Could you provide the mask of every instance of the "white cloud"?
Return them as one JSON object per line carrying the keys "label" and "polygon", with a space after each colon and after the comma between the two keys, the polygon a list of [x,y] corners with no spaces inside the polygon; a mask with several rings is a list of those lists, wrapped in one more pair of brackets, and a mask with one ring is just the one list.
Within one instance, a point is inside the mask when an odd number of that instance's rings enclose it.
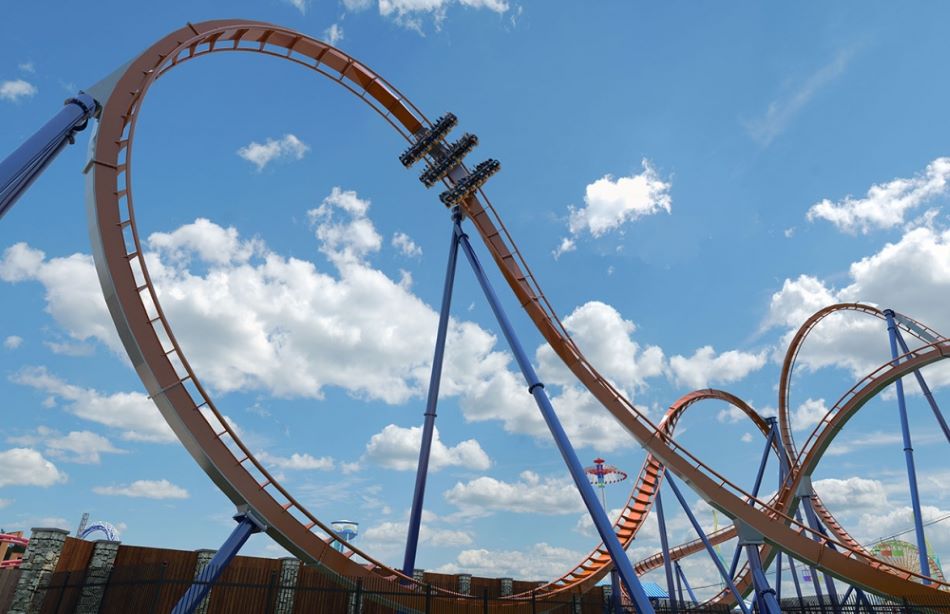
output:
{"label": "white cloud", "polygon": [[[355,191],[345,191],[335,186],[319,207],[308,211],[308,216],[316,230],[316,236],[321,243],[321,251],[335,263],[341,265],[364,262],[369,255],[379,251],[383,241],[372,222],[366,215],[371,203],[367,200],[360,199]],[[337,221],[337,215],[340,211],[349,216],[346,221]]]}
{"label": "white cloud", "polygon": [[448,563],[434,570],[438,573],[455,574],[464,572],[487,577],[509,576],[525,580],[531,579],[544,580],[559,576],[565,572],[565,561],[579,561],[585,553],[542,543],[537,543],[525,550],[503,550],[471,549],[460,552],[454,562]]}
{"label": "white cloud", "polygon": [[671,183],[661,180],[647,159],[643,159],[643,173],[615,179],[610,175],[606,175],[586,187],[584,200],[586,204],[581,208],[569,207],[569,220],[568,225],[571,237],[562,240],[554,256],[558,256],[574,249],[574,240],[579,235],[586,232],[597,238],[643,216],[655,214],[662,211],[671,212],[671,198],[669,194]]}
{"label": "white cloud", "polygon": [[342,28],[338,23],[334,23],[325,30],[323,34],[324,39],[331,45],[336,46],[338,42],[342,41],[344,37],[344,33]]}
{"label": "white cloud", "polygon": [[10,80],[0,82],[0,100],[5,100],[15,102],[19,102],[21,99],[33,97],[38,91],[36,87],[27,81],[20,79]]}
{"label": "white cloud", "polygon": [[373,0],[343,0],[344,7],[349,11],[356,12],[362,11],[368,9],[372,4]]}
{"label": "white cloud", "polygon": [[558,259],[562,255],[576,250],[576,242],[568,237],[563,237],[560,244],[558,246],[552,253],[555,259]]}
{"label": "white cloud", "polygon": [[833,60],[800,82],[792,84],[787,92],[781,97],[771,102],[763,116],[745,123],[746,130],[753,139],[765,147],[784,131],[797,114],[809,103],[820,90],[831,83],[844,72],[855,53],[856,49],[850,48],[839,52]]}
{"label": "white cloud", "polygon": [[396,232],[393,236],[391,244],[404,255],[410,257],[420,257],[422,254],[422,248],[417,245],[408,235],[402,232]]}
{"label": "white cloud", "polygon": [[519,513],[558,514],[572,514],[584,509],[583,502],[573,483],[567,479],[547,477],[543,479],[532,471],[525,471],[520,474],[520,481],[511,483],[484,476],[477,478],[466,483],[459,482],[443,494],[446,500],[458,507],[464,516],[484,516],[500,511]]}
{"label": "white cloud", "polygon": [[[263,391],[284,398],[322,398],[325,386],[338,387],[358,398],[396,404],[423,396],[428,382],[438,314],[412,293],[406,277],[396,281],[372,266],[369,259],[381,249],[382,239],[368,216],[371,203],[353,192],[336,188],[309,214],[320,249],[333,267],[324,273],[314,263],[274,254],[260,239],[243,239],[235,229],[221,227],[205,219],[148,237],[145,257],[164,310],[193,368],[212,393]],[[466,421],[500,420],[507,432],[524,433],[549,441],[550,435],[519,373],[512,371],[510,355],[498,349],[496,337],[475,323],[452,319],[449,326],[442,394],[458,397]],[[36,280],[46,289],[47,310],[73,340],[100,342],[125,357],[100,291],[92,259],[83,254],[53,259],[23,243],[9,248],[0,262],[0,278],[12,282]],[[607,304],[592,302],[577,308],[564,322],[576,340],[602,372],[624,389],[642,389],[648,378],[662,375],[666,366],[662,350],[656,346],[641,347],[632,337],[635,326]],[[26,370],[18,376],[22,382],[69,402],[68,411],[126,431],[125,437],[172,440],[172,434],[144,394],[108,395],[68,385],[44,372]],[[597,446],[606,451],[634,443],[603,408],[581,388],[545,345],[538,350],[539,370],[575,446]],[[135,409],[120,413],[106,411],[106,404],[119,401]]]}
{"label": "white cloud", "polygon": [[[372,436],[366,446],[365,458],[387,468],[405,471],[413,471],[417,469],[422,437],[422,427],[402,428],[390,423],[380,432]],[[451,466],[458,466],[476,470],[485,470],[491,466],[491,461],[478,442],[471,438],[451,447],[446,446],[440,439],[438,428],[434,428],[430,457],[429,470],[435,471]]]}
{"label": "white cloud", "polygon": [[18,67],[21,71],[29,73],[35,73],[35,66],[33,61],[26,62],[20,63],[19,62]]}
{"label": "white cloud", "polygon": [[148,247],[165,259],[176,264],[188,264],[194,255],[199,260],[212,265],[242,264],[248,262],[253,256],[262,254],[264,250],[263,242],[256,239],[242,241],[235,228],[223,228],[205,218],[198,218],[192,223],[184,225],[170,233],[156,232],[148,236],[147,241]]}
{"label": "white cloud", "polygon": [[36,486],[47,487],[67,481],[67,475],[59,470],[53,463],[43,457],[41,453],[31,448],[11,448],[0,453],[0,465],[3,469],[0,473],[0,487],[9,486]]}
{"label": "white cloud", "polygon": [[[645,388],[647,379],[663,374],[665,366],[663,350],[657,346],[642,347],[631,337],[637,328],[632,321],[624,319],[613,306],[597,301],[590,301],[578,307],[562,321],[564,325],[590,362],[597,366],[598,371],[621,388],[637,390]],[[546,383],[573,384],[576,379],[548,345],[541,345],[536,352],[540,372]]]}
{"label": "white cloud", "polygon": [[284,470],[318,470],[329,471],[335,468],[334,460],[330,457],[322,457],[318,458],[306,453],[292,453],[290,457],[285,457],[275,456],[262,451],[256,454],[256,458],[263,463],[269,466]]}
{"label": "white cloud", "polygon": [[892,228],[903,224],[907,212],[934,198],[947,192],[950,175],[950,157],[941,157],[932,161],[923,172],[910,179],[898,178],[886,183],[871,186],[865,197],[856,199],[849,196],[838,202],[825,199],[811,207],[807,214],[807,220],[824,219],[834,224],[838,229],[851,234],[859,232],[866,234],[872,230]]}
{"label": "white cloud", "polygon": [[751,443],[754,439],[753,435],[749,432],[745,432],[740,438],[740,441],[744,443]]}
{"label": "white cloud", "polygon": [[887,495],[882,483],[877,480],[863,478],[855,476],[845,479],[834,479],[834,478],[815,480],[812,485],[824,504],[834,509],[849,508],[870,508],[887,506]]}
{"label": "white cloud", "polygon": [[59,432],[44,426],[39,426],[34,434],[7,438],[12,443],[31,446],[42,444],[45,448],[46,453],[55,458],[69,462],[84,464],[99,464],[101,460],[101,454],[111,453],[116,454],[124,454],[125,450],[115,448],[107,438],[90,431],[72,431],[65,435]]}
{"label": "white cloud", "polygon": [[817,424],[827,415],[828,411],[824,399],[813,399],[809,398],[795,409],[791,415],[791,423],[793,431],[799,431],[804,430]]}
{"label": "white cloud", "polygon": [[3,343],[4,347],[7,349],[13,350],[19,348],[22,344],[24,338],[14,335],[6,337]]}
{"label": "white cloud", "polygon": [[[862,513],[856,526],[855,533],[863,538],[865,544],[900,533],[899,539],[910,542],[914,542],[914,532],[909,530],[914,526],[913,513],[910,506],[902,506],[894,508]],[[950,548],[950,523],[944,522],[933,522],[950,514],[950,510],[942,509],[932,505],[921,505],[921,517],[925,525],[925,532],[929,546],[935,553],[946,553]]]}
{"label": "white cloud", "polygon": [[261,171],[271,162],[278,159],[289,158],[296,160],[302,159],[310,147],[293,134],[286,134],[279,139],[268,138],[263,144],[253,141],[249,145],[237,149],[237,154],[242,158],[252,163]]}
{"label": "white cloud", "polygon": [[137,480],[127,485],[111,486],[98,486],[93,488],[93,492],[100,495],[117,496],[123,496],[137,498],[160,499],[187,499],[189,495],[185,489],[173,484],[166,479],[159,480]]}
{"label": "white cloud", "polygon": [[[387,550],[394,546],[400,548],[404,548],[408,530],[408,522],[395,522],[389,521],[367,528],[360,536],[362,540]],[[473,543],[473,538],[470,532],[462,530],[445,529],[429,526],[428,519],[424,518],[420,527],[419,544],[430,545],[436,547],[453,547],[466,546]],[[374,547],[373,552],[378,551]]]}
{"label": "white cloud", "polygon": [[169,442],[176,441],[175,436],[151,400],[144,394],[136,392],[120,393],[105,395],[93,389],[82,388],[68,383],[49,373],[45,367],[27,367],[16,373],[10,379],[19,384],[29,386],[67,402],[65,409],[78,417],[111,427],[122,431],[122,438],[136,441]]}
{"label": "white cloud", "polygon": [[[385,17],[393,18],[398,24],[422,33],[422,25],[421,16],[430,15],[438,29],[446,16],[447,10],[452,0],[379,0],[378,6],[380,14]],[[459,4],[471,8],[479,9],[483,8],[501,14],[509,9],[508,3],[504,0],[457,0]],[[352,4],[357,10],[361,10],[368,2],[357,0],[343,0],[348,9]]]}
{"label": "white cloud", "polygon": [[294,7],[299,10],[302,15],[305,15],[309,7],[310,0],[284,0],[288,3]]}
{"label": "white cloud", "polygon": [[[950,230],[938,231],[924,226],[907,231],[897,243],[888,243],[876,253],[852,264],[849,269],[849,284],[839,290],[814,277],[803,275],[795,280],[786,279],[781,290],[773,295],[766,324],[788,327],[780,346],[783,353],[799,326],[814,312],[828,305],[840,302],[860,302],[892,308],[945,333],[950,329],[950,312],[946,311],[944,297],[950,296]],[[856,377],[861,377],[891,359],[885,324],[879,320],[860,314],[844,313],[831,315],[813,329],[798,357],[797,365],[813,371],[830,365],[847,369]],[[933,389],[950,384],[950,368],[941,364],[925,369],[925,377]],[[917,341],[905,334],[908,345],[913,348]],[[916,386],[908,386],[908,392],[916,393]]]}
{"label": "white cloud", "polygon": [[46,293],[46,310],[68,333],[71,338],[81,342],[94,338],[104,343],[112,350],[124,354],[102,294],[91,256],[83,254],[74,254],[68,257],[46,259],[44,252],[33,248],[24,243],[18,243],[5,250],[0,265],[0,279],[14,283],[31,280],[42,282]]}
{"label": "white cloud", "polygon": [[763,367],[767,360],[767,353],[753,354],[736,350],[727,351],[717,356],[713,347],[707,345],[696,350],[691,358],[676,355],[670,358],[670,368],[677,383],[694,389],[705,388],[712,384],[732,383],[742,379],[749,374]]}

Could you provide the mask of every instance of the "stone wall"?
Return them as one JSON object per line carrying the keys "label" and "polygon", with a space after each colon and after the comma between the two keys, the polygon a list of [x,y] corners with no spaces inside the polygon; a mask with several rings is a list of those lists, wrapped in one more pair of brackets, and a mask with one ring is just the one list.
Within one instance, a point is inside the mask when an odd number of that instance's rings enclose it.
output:
{"label": "stone wall", "polygon": [[66,537],[70,534],[68,530],[53,528],[33,528],[31,538],[24,554],[23,561],[20,567],[21,573],[10,609],[8,614],[33,614],[39,611],[40,603],[34,603],[38,587],[47,584],[57,565]]}

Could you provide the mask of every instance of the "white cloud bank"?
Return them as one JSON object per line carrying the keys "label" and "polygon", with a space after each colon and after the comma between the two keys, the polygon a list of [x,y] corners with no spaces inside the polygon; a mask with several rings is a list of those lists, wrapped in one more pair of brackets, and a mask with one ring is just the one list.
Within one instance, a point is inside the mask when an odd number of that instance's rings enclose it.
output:
{"label": "white cloud bank", "polygon": [[705,388],[713,384],[724,384],[734,382],[763,367],[767,361],[767,352],[756,354],[733,350],[717,355],[711,346],[700,347],[690,358],[677,355],[670,358],[670,368],[676,382],[694,389]]}
{"label": "white cloud bank", "polygon": [[163,499],[187,499],[189,495],[185,489],[175,485],[166,479],[159,480],[137,480],[127,485],[111,486],[98,486],[93,488],[93,493],[110,496],[122,496],[134,498]]}
{"label": "white cloud bank", "polygon": [[72,431],[65,435],[59,432],[44,426],[39,426],[34,434],[8,438],[9,442],[21,445],[34,446],[40,444],[44,446],[48,455],[65,461],[82,464],[99,464],[101,460],[101,454],[122,454],[126,451],[114,447],[108,439],[96,433],[89,431]]}
{"label": "white cloud bank", "polygon": [[160,442],[178,441],[153,403],[145,394],[137,392],[117,393],[106,395],[94,390],[70,384],[48,372],[45,367],[25,367],[11,377],[13,382],[31,387],[66,402],[65,409],[78,417],[120,430],[122,439],[137,441]]}
{"label": "white cloud bank", "polygon": [[31,448],[13,448],[0,452],[0,487],[11,486],[34,486],[47,487],[67,481],[67,475],[59,470],[53,463],[43,457],[41,453]]}
{"label": "white cloud bank", "polygon": [[[417,469],[422,437],[422,427],[403,428],[390,423],[381,432],[374,434],[366,445],[365,458],[386,468],[404,471],[413,471]],[[452,466],[456,466],[474,470],[487,470],[491,465],[491,461],[478,442],[473,439],[465,440],[452,447],[446,446],[440,439],[438,428],[434,428],[429,464],[429,470],[436,471]]]}
{"label": "white cloud bank", "polygon": [[[950,329],[950,311],[946,310],[945,297],[950,296],[950,231],[919,227],[908,231],[896,242],[887,244],[876,253],[852,264],[849,269],[849,284],[839,289],[813,276],[802,275],[796,279],[786,279],[781,289],[772,295],[766,326],[788,327],[780,347],[782,354],[799,326],[813,313],[823,307],[838,302],[862,302],[894,309],[926,324],[945,335]],[[830,316],[813,329],[798,357],[797,365],[811,371],[831,366],[847,369],[854,377],[862,377],[890,359],[886,328],[880,320],[861,315],[844,313]],[[924,374],[932,388],[950,384],[950,367],[940,364],[927,369]],[[913,348],[918,341],[904,334],[907,344]]]}
{"label": "white cloud bank", "polygon": [[547,477],[543,478],[531,471],[525,471],[520,474],[520,481],[511,483],[486,476],[480,477],[465,483],[459,482],[443,494],[445,499],[457,507],[463,516],[484,516],[501,511],[537,514],[573,514],[584,509],[583,502],[573,483],[567,479]]}
{"label": "white cloud bank", "polygon": [[950,178],[950,157],[941,157],[932,161],[921,173],[911,178],[898,178],[886,183],[871,186],[864,198],[853,198],[849,196],[837,202],[825,199],[814,205],[807,212],[807,220],[823,219],[832,223],[840,230],[852,234],[860,233],[866,234],[875,229],[887,229],[902,225],[908,212],[947,192]]}

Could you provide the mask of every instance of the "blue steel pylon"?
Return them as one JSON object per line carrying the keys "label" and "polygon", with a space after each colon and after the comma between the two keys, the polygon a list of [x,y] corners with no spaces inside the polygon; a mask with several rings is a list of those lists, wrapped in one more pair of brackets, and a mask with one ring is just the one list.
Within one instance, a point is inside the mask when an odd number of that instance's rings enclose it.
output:
{"label": "blue steel pylon", "polygon": [[717,555],[711,543],[690,509],[685,499],[674,481],[671,473],[666,469],[664,469],[664,477],[687,516],[695,532],[699,537],[703,543],[708,554],[713,561],[721,577],[728,587],[735,598],[743,614],[750,614],[749,610],[722,562]]}
{"label": "blue steel pylon", "polygon": [[454,225],[461,221],[461,213],[457,207],[452,210],[453,227],[444,284],[435,348],[428,392],[418,466],[408,529],[407,541],[403,567],[403,573],[411,578],[414,571],[430,454],[437,408],[445,346],[456,268],[459,240]]}
{"label": "blue steel pylon", "polygon": [[206,596],[220,575],[252,534],[266,530],[266,524],[253,511],[250,507],[245,505],[238,508],[238,512],[234,517],[238,524],[210,561],[204,567],[194,581],[175,606],[171,614],[192,614]]}
{"label": "blue steel pylon", "polygon": [[597,498],[573,447],[558,418],[544,389],[544,385],[538,377],[490,283],[466,235],[462,229],[460,219],[454,222],[454,230],[461,246],[500,326],[519,367],[528,385],[528,391],[533,397],[567,466],[573,480],[589,512],[600,537],[618,571],[622,584],[632,599],[639,614],[654,614],[654,610],[605,512]]}
{"label": "blue steel pylon", "polygon": [[[911,501],[915,533],[919,557],[919,572],[926,578],[930,578],[930,571],[919,496],[912,442],[909,427],[902,379],[898,378],[894,383],[897,395],[900,422]],[[893,309],[884,309],[886,319],[892,358],[895,365],[899,363],[898,338]],[[922,376],[917,372],[918,382],[923,382]],[[929,585],[930,581],[924,580],[923,583]],[[939,410],[935,411],[939,417]],[[936,408],[935,404],[931,407]]]}

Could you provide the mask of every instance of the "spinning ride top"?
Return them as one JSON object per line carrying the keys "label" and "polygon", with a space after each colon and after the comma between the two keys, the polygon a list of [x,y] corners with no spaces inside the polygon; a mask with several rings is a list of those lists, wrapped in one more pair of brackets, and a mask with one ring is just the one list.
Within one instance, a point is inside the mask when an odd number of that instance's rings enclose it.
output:
{"label": "spinning ride top", "polygon": [[584,471],[592,485],[596,486],[601,489],[602,504],[606,512],[607,509],[605,495],[605,486],[609,484],[613,484],[621,482],[627,479],[627,473],[612,465],[605,464],[605,459],[599,457],[594,459],[594,465],[585,467]]}

